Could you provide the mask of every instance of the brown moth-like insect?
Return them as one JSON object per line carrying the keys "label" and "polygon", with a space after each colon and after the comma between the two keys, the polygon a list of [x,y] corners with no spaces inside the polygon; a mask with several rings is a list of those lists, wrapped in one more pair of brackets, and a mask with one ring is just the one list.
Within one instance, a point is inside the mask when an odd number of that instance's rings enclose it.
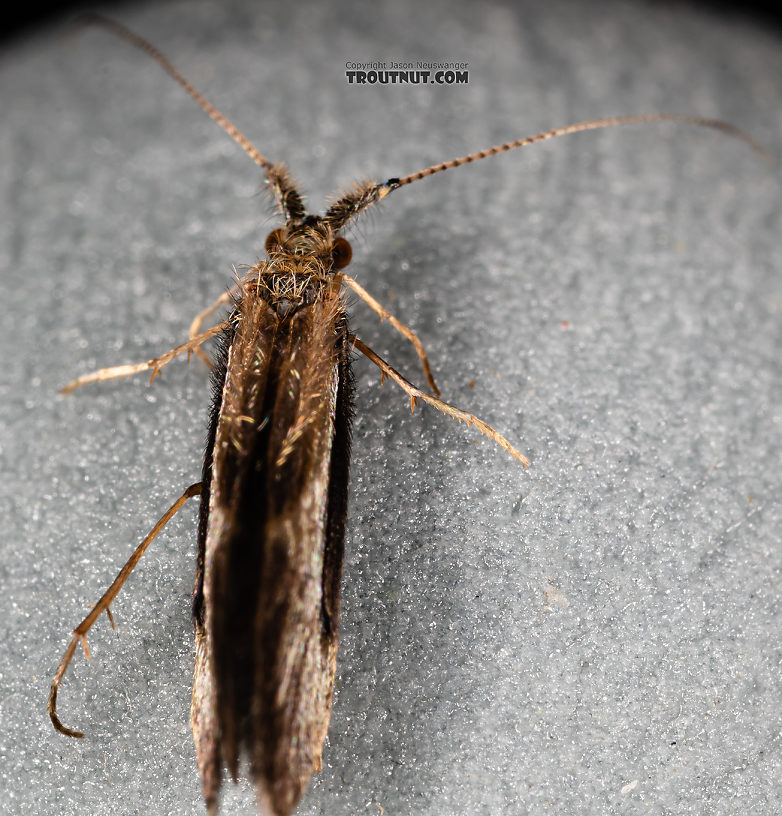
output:
{"label": "brown moth-like insect", "polygon": [[[330,716],[339,630],[340,588],[346,515],[353,385],[350,353],[357,348],[409,395],[412,409],[418,399],[476,428],[527,466],[528,460],[499,433],[473,415],[441,401],[421,341],[343,271],[351,259],[350,244],[339,234],[356,216],[397,189],[442,171],[561,135],[622,124],[671,121],[718,129],[764,152],[751,138],[725,122],[691,116],[657,114],[617,117],[575,124],[500,145],[381,183],[364,182],[341,196],[322,216],[308,215],[284,165],[271,163],[149,43],[119,23],[92,14],[88,22],[103,26],[154,58],[263,170],[285,223],[266,238],[267,259],[247,269],[234,287],[193,320],[189,341],[148,362],[104,369],[68,383],[65,393],[83,385],[150,370],[153,377],[178,354],[195,352],[213,367],[213,399],[201,482],[190,486],[155,525],[88,616],[78,625],[52,682],[47,710],[56,729],[67,736],[84,736],[62,724],[56,710],[58,689],[79,642],[89,658],[86,634],[103,611],[113,623],[109,607],[150,542],[189,498],[200,494],[197,570],[193,598],[196,658],[190,719],[207,810],[216,813],[224,763],[236,781],[241,760],[247,759],[261,813],[278,816],[293,812],[313,772],[318,771]],[[347,286],[414,345],[432,393],[416,388],[349,331],[342,293]],[[204,332],[201,324],[222,305],[231,305],[230,317]],[[214,336],[219,341],[215,361],[210,361],[200,346]]]}

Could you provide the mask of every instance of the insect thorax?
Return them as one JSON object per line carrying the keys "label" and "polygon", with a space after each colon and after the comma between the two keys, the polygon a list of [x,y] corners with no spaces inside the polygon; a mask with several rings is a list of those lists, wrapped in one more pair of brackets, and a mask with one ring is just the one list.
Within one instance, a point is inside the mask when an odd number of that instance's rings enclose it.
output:
{"label": "insect thorax", "polygon": [[337,266],[334,253],[335,243],[344,240],[335,238],[330,228],[317,219],[310,217],[300,225],[276,229],[268,237],[266,241],[268,260],[260,263],[250,269],[250,275],[255,278],[258,295],[274,309],[280,318],[284,318],[317,301],[330,284]]}

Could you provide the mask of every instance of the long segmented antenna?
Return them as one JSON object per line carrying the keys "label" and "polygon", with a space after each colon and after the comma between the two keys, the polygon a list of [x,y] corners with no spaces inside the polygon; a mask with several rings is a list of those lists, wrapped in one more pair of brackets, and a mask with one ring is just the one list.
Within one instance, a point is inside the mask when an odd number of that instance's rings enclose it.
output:
{"label": "long segmented antenna", "polygon": [[338,230],[369,206],[382,199],[392,191],[441,172],[519,148],[569,134],[624,125],[661,122],[672,122],[709,128],[723,133],[746,144],[754,151],[767,160],[773,159],[768,151],[744,131],[726,122],[720,120],[690,115],[655,113],[612,117],[581,122],[552,129],[430,166],[400,178],[392,178],[381,184],[369,183],[357,186],[334,203],[327,212],[324,220],[329,221],[333,229]]}
{"label": "long segmented antenna", "polygon": [[[549,130],[430,166],[400,178],[394,177],[383,183],[367,182],[358,184],[349,192],[341,196],[328,210],[323,219],[335,232],[339,232],[346,224],[365,209],[383,198],[394,190],[438,173],[515,149],[569,134],[621,125],[661,122],[673,122],[711,128],[743,142],[766,159],[771,159],[769,152],[744,131],[724,121],[699,116],[657,113],[611,117],[577,123]],[[154,45],[124,25],[110,18],[91,12],[80,16],[80,22],[105,28],[154,59],[249,156],[255,163],[264,169],[279,205],[289,222],[300,222],[306,215],[303,200],[293,184],[287,169],[283,164],[274,164],[261,153],[234,124],[210,103],[173,65]]]}
{"label": "long segmented antenna", "polygon": [[155,46],[129,28],[112,19],[90,11],[79,17],[79,24],[100,26],[137,48],[157,62],[195,101],[247,154],[255,163],[266,171],[268,180],[273,190],[278,203],[289,221],[300,221],[306,214],[301,196],[294,188],[286,167],[282,164],[274,164],[260,152],[240,130],[196,89]]}
{"label": "long segmented antenna", "polygon": [[744,131],[726,122],[715,119],[689,115],[656,113],[650,114],[620,116],[582,122],[541,132],[535,135],[519,139],[431,166],[401,178],[388,180],[384,186],[389,186],[395,189],[438,173],[511,150],[569,134],[623,125],[659,122],[675,122],[714,129],[745,143],[753,150],[766,158],[770,158],[769,152]]}

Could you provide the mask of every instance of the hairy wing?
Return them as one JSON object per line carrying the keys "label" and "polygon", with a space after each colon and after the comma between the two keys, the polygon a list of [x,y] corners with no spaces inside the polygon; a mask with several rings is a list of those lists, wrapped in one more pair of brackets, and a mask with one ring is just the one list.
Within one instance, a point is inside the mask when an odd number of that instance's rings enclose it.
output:
{"label": "hairy wing", "polygon": [[226,343],[224,374],[218,366],[216,377],[222,380],[205,465],[208,477],[208,512],[204,509],[195,602],[196,632],[196,670],[191,717],[207,805],[215,809],[223,759],[236,779],[240,757],[247,755],[260,800],[270,814],[287,814],[294,808],[313,771],[318,769],[330,713],[338,630],[337,623],[346,501],[351,381],[346,321],[336,292],[284,319],[251,292],[245,292],[237,308],[239,317]]}

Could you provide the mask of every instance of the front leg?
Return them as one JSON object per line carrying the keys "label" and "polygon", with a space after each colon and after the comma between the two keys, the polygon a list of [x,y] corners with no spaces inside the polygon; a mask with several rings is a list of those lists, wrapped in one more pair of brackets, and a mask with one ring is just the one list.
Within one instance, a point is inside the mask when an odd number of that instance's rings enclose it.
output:
{"label": "front leg", "polygon": [[419,357],[427,380],[435,396],[440,397],[440,392],[434,380],[428,358],[420,340],[414,331],[402,323],[389,312],[365,289],[352,278],[344,273],[339,273],[338,277],[345,283],[378,314],[381,320],[387,319],[397,331],[410,341]]}
{"label": "front leg", "polygon": [[162,368],[183,352],[187,351],[189,360],[190,354],[194,351],[198,352],[202,344],[221,332],[230,325],[230,321],[224,321],[158,357],[142,363],[121,365],[102,369],[79,377],[69,383],[61,389],[61,394],[69,394],[75,389],[94,382],[100,382],[128,376],[151,369],[152,373],[150,383],[154,380]]}
{"label": "front leg", "polygon": [[[189,328],[189,338],[193,341],[201,332],[201,328],[206,319],[218,309],[222,306],[233,302],[242,289],[241,282],[231,289],[226,291],[214,302],[208,307],[201,311],[193,320]],[[196,355],[211,369],[214,366],[210,358],[199,346],[195,350]]]}

